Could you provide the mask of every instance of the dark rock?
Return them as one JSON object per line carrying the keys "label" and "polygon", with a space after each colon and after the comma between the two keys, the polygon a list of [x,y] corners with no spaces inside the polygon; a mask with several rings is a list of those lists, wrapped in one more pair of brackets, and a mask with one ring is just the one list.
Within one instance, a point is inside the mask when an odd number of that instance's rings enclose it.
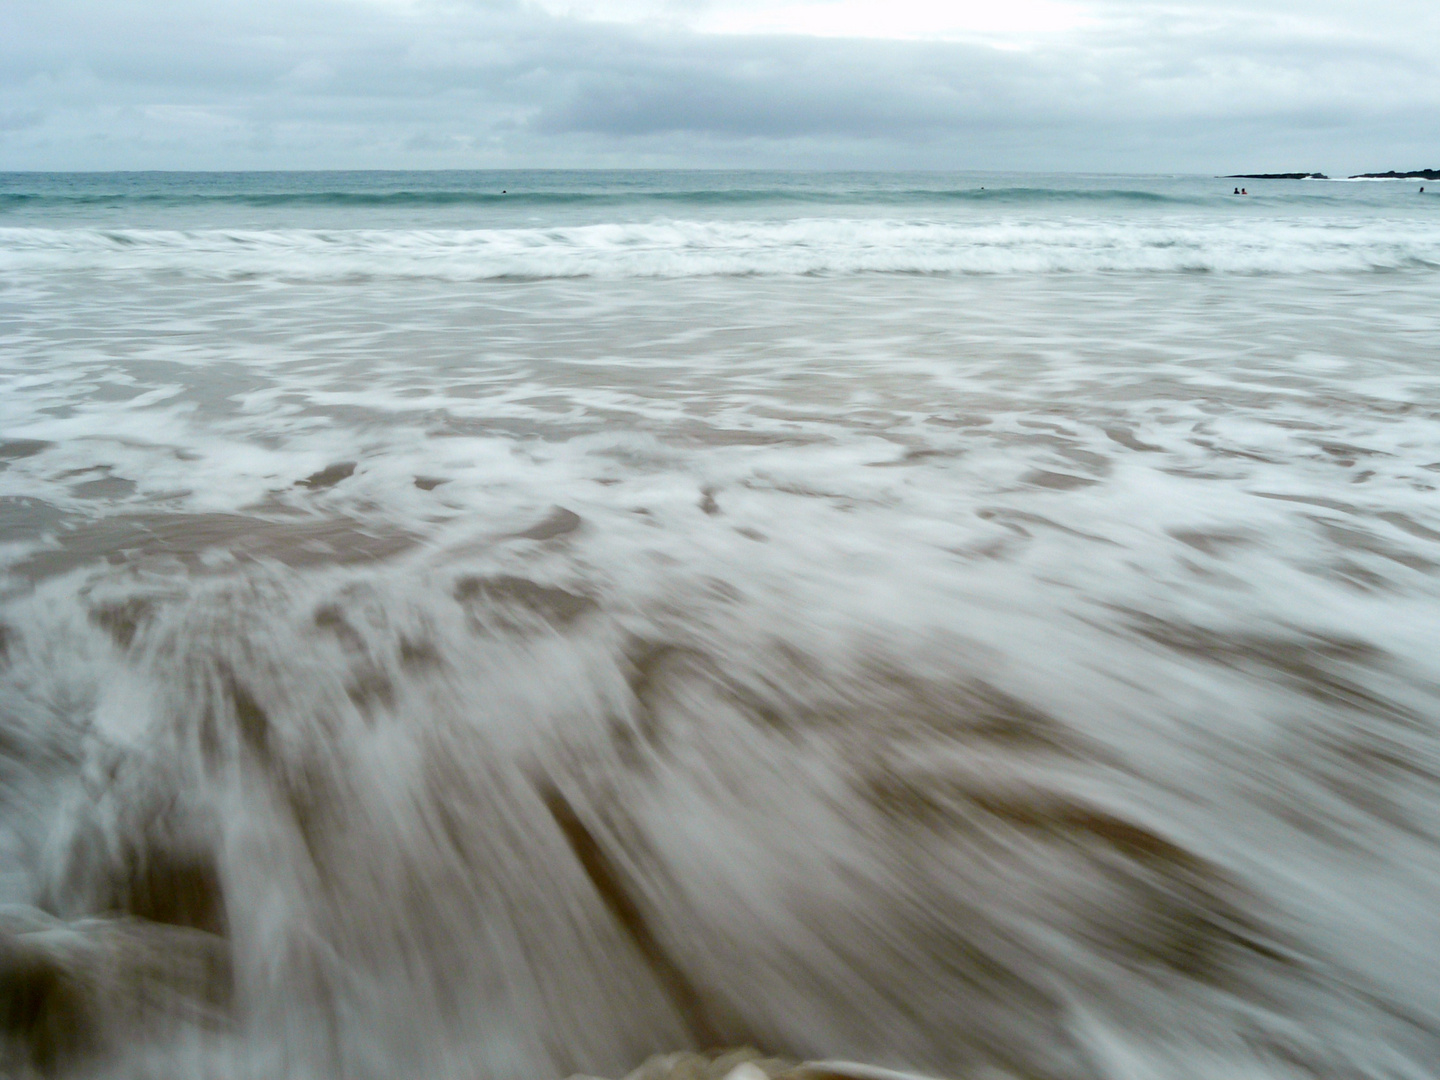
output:
{"label": "dark rock", "polygon": [[1440,180],[1440,169],[1422,169],[1405,172],[1390,171],[1381,173],[1369,173],[1352,175],[1349,179],[1411,179]]}

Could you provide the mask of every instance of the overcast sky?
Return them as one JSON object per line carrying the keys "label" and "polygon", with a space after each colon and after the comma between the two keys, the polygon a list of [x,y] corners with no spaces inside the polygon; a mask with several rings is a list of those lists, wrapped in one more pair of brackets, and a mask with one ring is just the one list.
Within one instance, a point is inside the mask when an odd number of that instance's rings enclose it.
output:
{"label": "overcast sky", "polygon": [[1440,0],[776,0],[64,0],[0,0],[0,169],[687,167],[901,168],[1201,172],[1310,169],[1339,172],[1440,166]]}

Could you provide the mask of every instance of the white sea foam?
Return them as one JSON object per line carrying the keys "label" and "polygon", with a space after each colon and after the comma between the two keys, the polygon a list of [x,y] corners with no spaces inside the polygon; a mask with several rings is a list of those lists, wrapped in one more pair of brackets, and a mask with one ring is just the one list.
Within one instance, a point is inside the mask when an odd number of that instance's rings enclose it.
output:
{"label": "white sea foam", "polygon": [[[1440,274],[1295,273],[1297,250],[1333,271],[1378,268],[1377,251],[1425,251],[1427,225],[1141,218],[1074,223],[723,222],[476,232],[7,232],[0,285],[0,957],[0,990],[43,989],[0,1027],[1,1069],[42,1064],[60,1076],[489,1080],[621,1074],[650,1054],[705,1043],[752,1043],[788,1057],[865,1061],[937,1076],[1166,1077],[1423,1076],[1440,1056],[1440,693],[1440,428]],[[1221,273],[1026,273],[1155,256],[1174,271],[1199,249]],[[870,274],[980,252],[995,273]],[[1185,235],[1185,251],[1136,240]]]}
{"label": "white sea foam", "polygon": [[820,218],[777,221],[680,220],[564,227],[460,230],[280,230],[0,229],[0,272],[93,271],[108,273],[171,272],[210,278],[257,276],[287,280],[341,281],[362,278],[426,278],[461,281],[501,278],[660,277],[763,274],[1132,272],[1311,273],[1440,267],[1440,225],[1398,220],[1357,220],[1136,217],[1128,219],[1026,218],[978,221],[922,221]]}

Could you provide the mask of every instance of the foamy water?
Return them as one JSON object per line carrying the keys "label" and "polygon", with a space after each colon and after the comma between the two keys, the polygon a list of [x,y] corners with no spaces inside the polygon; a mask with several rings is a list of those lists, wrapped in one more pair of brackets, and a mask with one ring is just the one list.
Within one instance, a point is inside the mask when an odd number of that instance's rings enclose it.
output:
{"label": "foamy water", "polygon": [[63,230],[28,228],[0,229],[0,272],[82,271],[124,278],[139,273],[174,273],[214,280],[260,277],[290,282],[338,282],[390,278],[434,279],[460,282],[501,278],[666,278],[724,275],[790,275],[870,272],[911,273],[1026,273],[1120,271],[1215,271],[1252,274],[1440,268],[1440,229],[1417,230],[1408,221],[1336,222],[1309,217],[1279,223],[1182,217],[1178,220],[1136,221],[1083,217],[1048,219],[1027,214],[1000,221],[918,221],[887,219],[804,219],[781,221],[667,221],[561,227],[458,230]]}
{"label": "foamy water", "polygon": [[624,1074],[654,1053],[748,1044],[786,1059],[844,1059],[952,1077],[1428,1077],[1440,1055],[1440,688],[1440,204],[1399,185],[1252,184],[1248,203],[1207,179],[559,177],[527,193],[516,177],[4,180],[0,228],[0,1012],[10,1073],[116,1077],[525,1078]]}

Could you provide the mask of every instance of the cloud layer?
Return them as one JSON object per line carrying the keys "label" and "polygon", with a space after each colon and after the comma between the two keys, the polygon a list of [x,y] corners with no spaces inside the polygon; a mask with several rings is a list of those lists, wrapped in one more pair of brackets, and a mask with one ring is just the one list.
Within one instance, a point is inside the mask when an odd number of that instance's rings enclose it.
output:
{"label": "cloud layer", "polygon": [[1106,171],[1351,170],[1440,164],[1440,11],[1434,3],[1391,0],[1380,9],[1347,0],[1139,0],[1032,4],[1030,19],[995,20],[979,8],[903,5],[891,21],[881,0],[798,0],[784,9],[743,0],[677,5],[661,0],[524,3],[512,0],[218,0],[201,5],[167,0],[8,0],[0,9],[0,168],[475,168],[625,166],[1061,169]]}

